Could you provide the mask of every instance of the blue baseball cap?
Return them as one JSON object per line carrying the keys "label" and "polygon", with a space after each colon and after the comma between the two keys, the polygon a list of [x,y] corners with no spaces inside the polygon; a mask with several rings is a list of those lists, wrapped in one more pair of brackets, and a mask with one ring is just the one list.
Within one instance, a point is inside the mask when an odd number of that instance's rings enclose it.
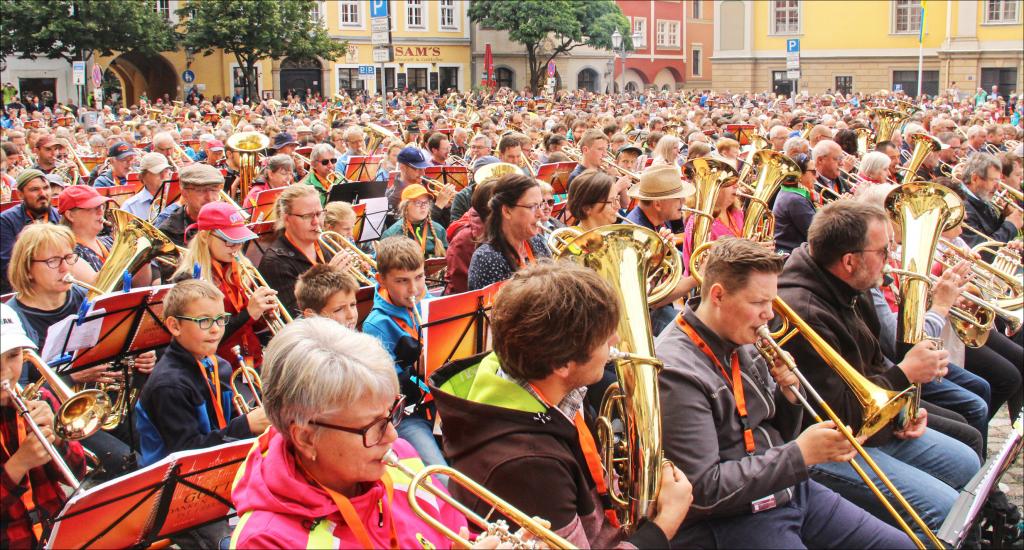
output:
{"label": "blue baseball cap", "polygon": [[398,155],[397,159],[399,163],[408,165],[417,169],[424,169],[433,166],[433,163],[428,159],[427,159],[422,150],[417,147],[410,146],[402,149]]}

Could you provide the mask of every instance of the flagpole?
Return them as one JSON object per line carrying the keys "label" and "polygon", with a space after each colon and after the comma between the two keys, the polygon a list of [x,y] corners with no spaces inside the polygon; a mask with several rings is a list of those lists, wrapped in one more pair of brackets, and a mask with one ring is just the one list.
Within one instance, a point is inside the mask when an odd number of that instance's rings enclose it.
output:
{"label": "flagpole", "polygon": [[922,94],[923,78],[923,37],[925,22],[925,0],[920,0],[921,12],[921,27],[919,35],[919,55],[918,64],[917,87],[917,92],[915,99],[919,98]]}

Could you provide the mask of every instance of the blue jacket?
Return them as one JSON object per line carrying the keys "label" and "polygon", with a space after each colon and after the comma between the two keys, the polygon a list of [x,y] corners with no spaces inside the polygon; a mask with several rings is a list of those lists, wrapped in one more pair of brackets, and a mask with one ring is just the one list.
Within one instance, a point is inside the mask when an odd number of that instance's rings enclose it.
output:
{"label": "blue jacket", "polygon": [[[412,317],[409,309],[392,304],[381,295],[379,285],[375,290],[373,307],[363,323],[362,332],[377,337],[381,342],[383,346],[394,359],[395,353],[395,348],[400,338],[410,334],[399,325],[395,319],[400,319],[413,330],[419,332],[419,326]],[[420,313],[420,303],[416,303],[417,313]],[[401,373],[401,369],[396,365],[396,371]]]}
{"label": "blue jacket", "polygon": [[[7,276],[7,266],[10,260],[14,244],[18,236],[28,221],[25,209],[24,202],[3,212],[0,216],[0,293],[6,293],[11,291]],[[60,222],[60,217],[55,207],[49,207],[48,221],[55,224]]]}

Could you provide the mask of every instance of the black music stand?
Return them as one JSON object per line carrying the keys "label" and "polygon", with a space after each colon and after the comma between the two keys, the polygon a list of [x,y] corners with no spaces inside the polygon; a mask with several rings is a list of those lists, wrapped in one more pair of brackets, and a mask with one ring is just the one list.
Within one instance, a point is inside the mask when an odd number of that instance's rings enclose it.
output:
{"label": "black music stand", "polygon": [[338,184],[331,187],[329,192],[327,202],[343,201],[352,204],[356,204],[363,200],[385,197],[387,186],[385,181],[379,181],[367,180],[365,181],[355,181],[347,183]]}
{"label": "black music stand", "polygon": [[46,548],[147,548],[156,540],[172,537],[201,526],[222,520],[233,515],[230,494],[232,483],[238,469],[253,445],[253,440],[242,440],[209,448],[173,453],[158,463],[79,493],[72,497],[54,520],[46,544]]}

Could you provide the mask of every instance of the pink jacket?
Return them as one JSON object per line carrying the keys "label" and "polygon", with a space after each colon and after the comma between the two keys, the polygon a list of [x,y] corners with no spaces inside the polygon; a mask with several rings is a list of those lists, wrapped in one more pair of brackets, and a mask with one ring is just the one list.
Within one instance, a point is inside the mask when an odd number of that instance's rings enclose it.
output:
{"label": "pink jacket", "polygon": [[[236,477],[231,497],[240,517],[231,539],[230,548],[359,548],[360,544],[350,529],[344,524],[339,510],[328,494],[313,484],[298,470],[289,446],[273,427],[258,438]],[[393,482],[394,502],[389,504],[384,483],[378,480],[369,491],[350,500],[362,520],[375,548],[387,548],[390,544],[391,523],[395,524],[400,548],[451,548],[451,542],[412,513],[408,503],[407,491],[409,479],[392,467],[387,470]],[[437,502],[433,496],[421,489],[416,493],[419,504],[456,532],[467,523],[465,518],[449,505]],[[424,466],[409,443],[399,439],[393,446],[401,461],[416,472]]]}

